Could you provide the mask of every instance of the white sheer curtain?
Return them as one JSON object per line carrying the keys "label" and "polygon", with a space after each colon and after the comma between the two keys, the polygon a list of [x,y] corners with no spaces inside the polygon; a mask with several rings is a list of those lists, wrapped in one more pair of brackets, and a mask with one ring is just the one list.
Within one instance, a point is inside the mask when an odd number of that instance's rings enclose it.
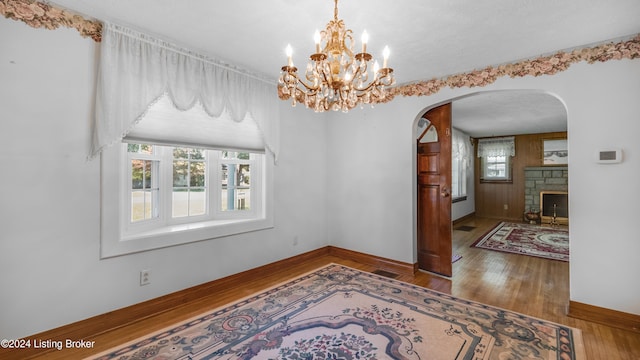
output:
{"label": "white sheer curtain", "polygon": [[471,144],[469,140],[469,136],[457,129],[452,128],[452,158],[455,159],[466,166],[470,166],[470,159],[473,155],[469,156],[472,153]]}
{"label": "white sheer curtain", "polygon": [[452,194],[453,198],[467,196],[467,182],[470,172],[468,170],[471,164],[470,159],[472,156],[472,146],[469,140],[469,136],[456,128],[452,128]]}
{"label": "white sheer curtain", "polygon": [[[98,155],[103,148],[119,141],[128,135],[138,122],[144,119],[148,111],[165,96],[177,110],[188,111],[198,104],[214,122],[224,113],[235,122],[254,121],[266,148],[277,157],[279,146],[279,116],[275,82],[271,83],[228,66],[141,33],[114,24],[104,23],[96,95],[96,110],[91,157]],[[233,136],[241,140],[245,134],[237,133]],[[202,132],[201,128],[193,127],[194,132]],[[215,129],[217,124],[208,127]]]}
{"label": "white sheer curtain", "polygon": [[478,148],[477,155],[478,157],[495,156],[515,156],[515,139],[512,135],[512,137],[488,138],[478,139]]}

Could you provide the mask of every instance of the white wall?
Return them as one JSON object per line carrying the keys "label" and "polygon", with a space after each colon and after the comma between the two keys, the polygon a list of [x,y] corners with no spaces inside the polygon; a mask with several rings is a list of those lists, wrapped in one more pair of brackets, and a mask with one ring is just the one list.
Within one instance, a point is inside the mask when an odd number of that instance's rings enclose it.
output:
{"label": "white wall", "polygon": [[[63,29],[52,31],[33,29],[20,22],[0,18],[0,143],[4,150],[0,152],[0,295],[0,338],[17,338],[46,330],[289,257],[325,246],[327,237],[326,192],[326,124],[301,107],[294,109],[282,102],[281,137],[281,156],[275,170],[275,225],[273,229],[103,260],[99,260],[100,208],[100,160],[87,161],[97,53],[97,46],[92,40],[81,38],[75,30]],[[152,269],[152,284],[139,287],[140,269]]]}
{"label": "white wall", "polygon": [[406,262],[414,263],[414,248],[411,242],[414,236],[413,193],[414,183],[410,169],[415,162],[411,154],[416,140],[411,127],[413,118],[418,114],[412,114],[409,120],[403,117],[409,116],[400,107],[381,105],[372,109],[368,107],[354,110],[349,113],[333,113],[329,122],[328,145],[328,170],[332,175],[329,179],[328,185],[329,243],[335,246]]}
{"label": "white wall", "polygon": [[[575,64],[567,71],[551,76],[500,79],[491,85],[480,89],[446,89],[429,97],[396,98],[392,103],[378,105],[375,109],[356,110],[348,114],[336,114],[330,119],[328,143],[330,169],[341,175],[329,178],[328,188],[332,191],[328,200],[329,226],[329,242],[337,246],[410,263],[416,261],[415,220],[415,152],[412,133],[417,119],[426,109],[453,98],[480,91],[506,89],[536,89],[549,91],[564,101],[568,110],[571,234],[571,300],[640,315],[640,286],[635,286],[640,269],[640,262],[636,259],[640,251],[640,238],[635,222],[640,191],[637,179],[640,174],[640,142],[636,141],[640,130],[640,60],[622,60],[590,65],[585,63]],[[617,146],[624,150],[625,161],[617,165],[599,165],[594,162],[594,153],[599,147]]]}

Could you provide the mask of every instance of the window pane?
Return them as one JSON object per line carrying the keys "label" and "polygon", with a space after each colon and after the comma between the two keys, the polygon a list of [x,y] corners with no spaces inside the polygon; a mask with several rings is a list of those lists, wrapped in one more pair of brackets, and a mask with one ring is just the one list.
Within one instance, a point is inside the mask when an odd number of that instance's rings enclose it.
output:
{"label": "window pane", "polygon": [[131,194],[131,221],[134,222],[146,219],[145,218],[145,196],[144,191],[133,191]]}
{"label": "window pane", "polygon": [[152,187],[152,161],[144,161],[144,183],[143,187],[146,189],[151,189]]}
{"label": "window pane", "polygon": [[159,161],[148,160],[132,159],[131,162],[131,206],[130,210],[131,216],[131,221],[134,222],[150,219],[158,217],[159,190],[157,186],[157,181],[159,165]]}
{"label": "window pane", "polygon": [[189,183],[188,184],[189,178],[189,161],[173,161],[173,187],[187,187]]}
{"label": "window pane", "polygon": [[204,149],[178,148],[174,148],[173,153],[174,158],[173,165],[173,174],[172,217],[181,217],[203,215],[207,213],[206,188],[206,164],[204,160],[206,153]]}
{"label": "window pane", "polygon": [[132,189],[142,189],[144,181],[144,173],[145,167],[144,165],[145,161],[141,160],[133,159],[131,162],[132,185]]}
{"label": "window pane", "polygon": [[486,164],[486,170],[485,174],[489,177],[500,178],[505,178],[506,174],[506,156],[488,156]]}
{"label": "window pane", "polygon": [[202,215],[206,214],[206,195],[207,193],[205,189],[174,189],[172,197],[173,202],[172,205],[172,217],[181,217]]}
{"label": "window pane", "polygon": [[511,161],[511,157],[507,156],[487,156],[481,158],[482,163],[482,176],[481,180],[507,181],[511,180],[510,168],[509,162]]}
{"label": "window pane", "polygon": [[205,157],[205,150],[201,149],[190,149],[190,158],[194,160],[203,160]]}
{"label": "window pane", "polygon": [[224,159],[234,159],[249,160],[250,157],[250,153],[246,152],[241,152],[225,151],[221,151],[221,157]]}
{"label": "window pane", "polygon": [[153,154],[153,146],[149,144],[127,144],[127,151],[130,153]]}
{"label": "window pane", "polygon": [[206,214],[206,190],[202,189],[195,189],[189,192],[189,215],[191,216],[202,215]]}
{"label": "window pane", "polygon": [[173,153],[174,160],[175,159],[188,159],[189,148],[174,148]]}
{"label": "window pane", "polygon": [[174,189],[172,196],[172,217],[183,217],[188,216],[189,212],[189,193],[188,189]]}
{"label": "window pane", "polygon": [[201,187],[205,186],[205,163],[200,161],[196,162],[191,162],[190,175],[190,186],[195,187]]}
{"label": "window pane", "polygon": [[250,210],[251,196],[251,192],[249,188],[245,189],[236,189],[234,190],[222,189],[221,196],[221,210],[223,211],[246,210]]}
{"label": "window pane", "polygon": [[250,199],[250,164],[221,164],[221,211],[245,210],[249,210],[251,202]]}
{"label": "window pane", "polygon": [[154,193],[157,193],[157,190],[152,190],[150,191],[144,191],[145,203],[144,213],[145,219],[149,219],[155,216],[153,214],[155,206],[155,202],[154,200],[155,198]]}

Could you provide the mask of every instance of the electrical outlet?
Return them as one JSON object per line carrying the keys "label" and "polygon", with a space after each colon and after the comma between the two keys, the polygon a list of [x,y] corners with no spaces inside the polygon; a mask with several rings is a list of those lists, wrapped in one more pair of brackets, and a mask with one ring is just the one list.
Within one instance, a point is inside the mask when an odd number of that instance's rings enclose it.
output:
{"label": "electrical outlet", "polygon": [[508,204],[504,204],[504,210],[508,210]]}
{"label": "electrical outlet", "polygon": [[151,278],[151,271],[147,269],[148,270],[141,270],[140,273],[140,286],[142,286],[150,284]]}

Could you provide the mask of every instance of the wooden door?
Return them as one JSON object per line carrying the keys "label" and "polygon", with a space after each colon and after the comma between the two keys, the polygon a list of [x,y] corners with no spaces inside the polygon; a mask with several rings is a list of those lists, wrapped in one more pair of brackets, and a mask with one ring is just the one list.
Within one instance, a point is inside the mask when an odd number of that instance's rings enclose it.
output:
{"label": "wooden door", "polygon": [[417,187],[417,230],[418,264],[420,269],[452,277],[452,233],[450,188],[451,184],[451,103],[430,110],[423,116],[426,126],[417,141]]}

